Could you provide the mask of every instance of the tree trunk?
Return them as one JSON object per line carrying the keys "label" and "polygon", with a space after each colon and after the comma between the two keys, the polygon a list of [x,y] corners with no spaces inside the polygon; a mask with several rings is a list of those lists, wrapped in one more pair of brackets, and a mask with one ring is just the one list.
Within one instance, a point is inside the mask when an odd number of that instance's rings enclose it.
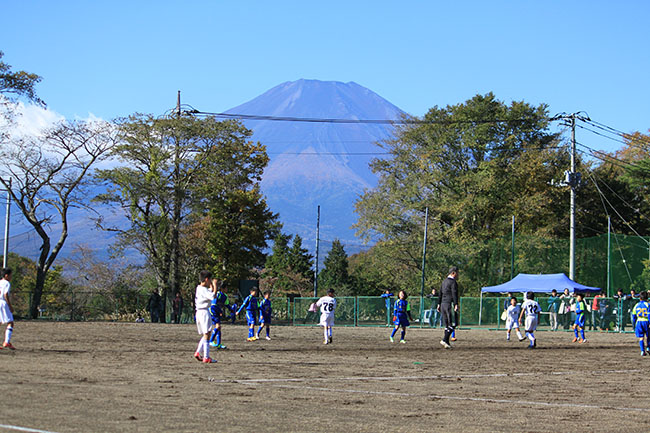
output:
{"label": "tree trunk", "polygon": [[38,319],[38,308],[41,302],[42,294],[46,277],[46,273],[39,264],[37,271],[36,280],[33,294],[32,301],[30,305],[29,316],[32,319]]}

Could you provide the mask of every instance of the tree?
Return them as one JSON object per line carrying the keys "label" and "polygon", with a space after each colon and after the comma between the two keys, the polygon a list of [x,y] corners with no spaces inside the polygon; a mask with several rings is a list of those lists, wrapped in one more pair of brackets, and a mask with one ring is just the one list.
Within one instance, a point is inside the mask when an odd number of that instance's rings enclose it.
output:
{"label": "tree", "polygon": [[275,239],[271,254],[267,258],[263,274],[264,278],[264,284],[270,286],[276,294],[304,296],[313,288],[313,280],[311,268],[313,258],[306,249],[302,248],[302,238],[298,235],[294,235],[292,246],[289,248],[289,241],[293,236],[280,233]]}
{"label": "tree", "polygon": [[[249,265],[260,264],[260,250],[267,245],[261,239],[269,236],[275,215],[269,212],[257,186],[268,159],[263,145],[249,141],[252,132],[236,121],[220,122],[213,118],[176,117],[158,118],[148,115],[134,115],[120,123],[123,142],[115,148],[114,154],[124,165],[113,169],[99,171],[98,177],[106,182],[107,193],[96,197],[101,201],[115,205],[123,209],[130,223],[130,228],[105,227],[119,233],[118,249],[133,245],[146,257],[166,298],[171,298],[179,289],[184,277],[181,265],[191,263],[189,271],[195,272],[194,265],[220,270],[219,276],[229,278],[250,272]],[[182,247],[188,244],[181,239],[187,234],[196,248],[190,250],[198,257],[185,257]],[[190,233],[189,227],[204,230],[199,233]],[[195,274],[184,280],[195,279]]]}
{"label": "tree", "polygon": [[339,240],[335,239],[332,244],[332,247],[324,261],[324,268],[319,275],[319,286],[326,290],[331,288],[336,290],[341,294],[348,294],[350,290],[350,278],[348,272],[348,260],[343,246]]}
{"label": "tree", "polygon": [[[45,131],[42,137],[31,137],[16,139],[0,150],[0,159],[4,160],[0,172],[0,182],[10,193],[11,198],[28,222],[35,230],[41,239],[40,255],[37,261],[37,271],[32,302],[30,309],[30,316],[36,319],[47,274],[68,237],[69,221],[69,210],[74,207],[87,207],[88,200],[85,188],[88,182],[90,170],[107,155],[107,151],[115,144],[116,138],[113,127],[105,122],[63,122]],[[57,233],[58,238],[52,247],[51,236]],[[10,189],[9,178],[13,180]]]}
{"label": "tree", "polygon": [[490,247],[490,241],[508,234],[512,214],[516,215],[518,232],[550,237],[564,233],[569,224],[566,209],[568,190],[548,187],[549,181],[560,178],[568,165],[568,153],[559,147],[559,136],[548,131],[548,113],[545,104],[535,107],[523,102],[503,103],[490,94],[478,95],[462,104],[430,109],[421,121],[406,125],[397,130],[394,139],[382,144],[391,154],[390,158],[373,160],[371,167],[381,177],[376,188],[365,193],[356,204],[359,221],[356,227],[359,234],[367,239],[378,239],[383,257],[382,263],[389,269],[397,270],[405,282],[413,281],[420,270],[425,207],[429,208],[429,247],[428,262],[433,284],[450,264],[458,264],[465,268],[463,278],[471,287],[479,287],[484,273],[490,270],[493,253]]}

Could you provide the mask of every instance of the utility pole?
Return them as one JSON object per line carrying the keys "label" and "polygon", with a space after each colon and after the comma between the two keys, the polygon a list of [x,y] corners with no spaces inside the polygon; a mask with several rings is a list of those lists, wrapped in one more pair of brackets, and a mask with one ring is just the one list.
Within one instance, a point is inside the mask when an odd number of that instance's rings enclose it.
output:
{"label": "utility pole", "polygon": [[428,218],[428,207],[426,207],[425,212],[425,226],[424,230],[423,253],[422,263],[421,280],[421,297],[425,296],[424,295],[425,279],[426,257],[427,246]]}
{"label": "utility pole", "polygon": [[512,230],[511,251],[511,274],[510,278],[511,280],[514,278],[514,274],[515,252],[515,215],[513,215],[512,218]]}
{"label": "utility pole", "polygon": [[319,264],[319,248],[320,234],[319,236],[320,228],[320,205],[318,205],[317,212],[317,227],[316,250],[315,270],[314,279],[314,297],[317,297],[318,282]]}
{"label": "utility pole", "polygon": [[181,92],[182,91],[178,90],[177,97],[177,105],[176,107],[177,115],[180,119],[181,115]]}
{"label": "utility pole", "polygon": [[611,270],[611,217],[608,215],[607,219],[608,221],[607,247],[607,282],[606,286],[607,290],[607,297],[610,297],[610,292]]}
{"label": "utility pole", "polygon": [[11,191],[10,193],[12,182],[12,178],[9,178],[8,183],[6,207],[5,229],[4,234],[4,247],[3,264],[3,268],[7,268],[8,252],[9,233],[10,217]]}

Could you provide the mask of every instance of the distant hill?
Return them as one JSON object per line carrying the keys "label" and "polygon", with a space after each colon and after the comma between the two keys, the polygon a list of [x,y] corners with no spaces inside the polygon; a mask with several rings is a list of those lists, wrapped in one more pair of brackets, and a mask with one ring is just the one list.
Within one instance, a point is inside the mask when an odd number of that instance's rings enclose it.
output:
{"label": "distant hill", "polygon": [[[377,180],[368,165],[373,155],[348,155],[352,153],[375,153],[383,151],[374,143],[392,137],[392,125],[361,123],[355,124],[296,122],[248,120],[244,123],[254,131],[254,139],[266,145],[271,161],[264,174],[262,185],[272,211],[279,212],[286,232],[300,234],[307,242],[306,247],[314,249],[317,206],[321,205],[321,239],[330,241],[337,237],[349,246],[348,253],[360,244],[351,227],[357,220],[354,210],[354,203],[363,191],[376,185]],[[302,80],[282,83],[250,101],[227,111],[231,114],[261,115],[304,118],[373,119],[382,120],[399,118],[403,112],[397,107],[370,90],[353,82]],[[328,250],[328,243],[324,242],[324,249]]]}

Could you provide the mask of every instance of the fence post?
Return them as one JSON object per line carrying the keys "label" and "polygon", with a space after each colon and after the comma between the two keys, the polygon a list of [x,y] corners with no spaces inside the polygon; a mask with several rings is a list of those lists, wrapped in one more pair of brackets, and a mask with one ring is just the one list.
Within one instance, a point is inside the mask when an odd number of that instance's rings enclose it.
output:
{"label": "fence post", "polygon": [[[459,322],[457,325],[459,328],[462,324],[462,308],[463,298],[461,297],[458,299],[460,300],[459,305],[459,309],[458,313],[459,318]],[[453,315],[453,310],[452,313]]]}

